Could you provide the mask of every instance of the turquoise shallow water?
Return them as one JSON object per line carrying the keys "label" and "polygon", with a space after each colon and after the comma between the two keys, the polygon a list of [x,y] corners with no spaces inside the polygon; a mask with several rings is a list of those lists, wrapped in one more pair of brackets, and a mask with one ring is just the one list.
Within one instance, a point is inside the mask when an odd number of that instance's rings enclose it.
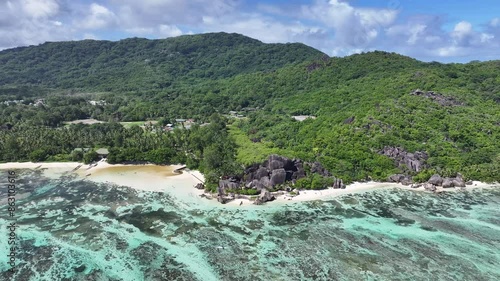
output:
{"label": "turquoise shallow water", "polygon": [[[382,190],[343,196],[330,201],[318,201],[280,205],[254,206],[244,209],[223,207],[180,200],[168,194],[137,191],[129,188],[92,183],[67,177],[56,180],[44,179],[39,172],[24,171],[19,179],[18,194],[30,192],[29,196],[19,201],[17,223],[21,225],[17,232],[20,245],[16,275],[12,276],[7,272],[6,255],[0,255],[0,280],[13,280],[302,280],[500,280],[500,188],[434,194],[395,189]],[[7,231],[3,226],[0,231],[1,253],[7,252]],[[1,226],[8,224],[4,203],[0,215]],[[1,190],[4,199],[6,190]]]}

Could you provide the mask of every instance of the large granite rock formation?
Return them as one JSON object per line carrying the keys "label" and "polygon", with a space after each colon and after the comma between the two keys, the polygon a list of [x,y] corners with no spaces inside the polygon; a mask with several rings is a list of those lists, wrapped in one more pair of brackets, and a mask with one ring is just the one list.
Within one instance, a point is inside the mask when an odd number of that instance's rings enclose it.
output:
{"label": "large granite rock formation", "polygon": [[436,186],[441,186],[443,182],[443,180],[441,176],[437,174],[435,174],[428,180],[428,184],[429,183]]}
{"label": "large granite rock formation", "polygon": [[466,187],[466,184],[461,174],[457,174],[457,176],[453,178],[446,178],[444,179],[442,184],[443,188],[460,187]]}
{"label": "large granite rock formation", "polygon": [[285,169],[281,168],[279,169],[277,169],[273,170],[270,178],[270,182],[272,186],[273,186],[285,183],[287,173],[286,173]]}
{"label": "large granite rock formation", "polygon": [[399,147],[391,147],[387,146],[379,153],[387,156],[395,161],[398,167],[405,167],[411,171],[415,172],[419,172],[426,167],[425,162],[428,158],[427,153],[418,151],[414,153],[410,153]]}
{"label": "large granite rock formation", "polygon": [[275,198],[269,191],[264,189],[265,190],[262,190],[259,196],[255,201],[254,204],[257,205],[261,205],[267,202],[275,200]]}
{"label": "large granite rock formation", "polygon": [[261,165],[257,164],[248,167],[245,171],[243,178],[245,182],[245,186],[259,189],[259,184],[255,181],[257,181],[262,185],[267,188],[282,184],[288,181],[300,179],[306,176],[304,165],[311,165],[311,173],[318,173],[322,175],[327,175],[331,174],[327,170],[323,168],[319,162],[317,162],[310,164],[298,159],[289,159],[289,158],[277,155],[270,155],[268,159],[264,161]]}
{"label": "large granite rock formation", "polygon": [[425,185],[424,183],[424,189],[428,191],[434,192],[436,191],[436,187],[435,185],[430,183],[426,183]]}
{"label": "large granite rock formation", "polygon": [[334,181],[333,188],[336,189],[345,189],[346,187],[346,185],[344,184],[342,179],[340,179],[336,178]]}
{"label": "large granite rock formation", "polygon": [[395,174],[390,176],[389,175],[388,181],[391,182],[400,183],[404,185],[411,185],[413,182],[412,177],[407,175],[401,174]]}
{"label": "large granite rock formation", "polygon": [[[306,177],[306,170],[308,170],[313,174],[318,174],[324,177],[330,177],[333,175],[318,162],[304,162],[299,159],[291,159],[278,155],[271,155],[261,164],[255,164],[247,167],[244,172],[241,178],[223,179],[219,181],[218,196],[220,202],[225,202],[226,195],[228,190],[241,189],[245,188],[258,190],[263,197],[259,200],[259,204],[264,203],[268,198],[267,191],[277,186],[295,183],[296,180]],[[345,185],[341,179],[336,179],[333,185],[334,188],[345,188]]]}
{"label": "large granite rock formation", "polygon": [[436,174],[434,175],[428,180],[426,185],[430,185],[434,186],[434,190],[435,190],[435,186],[441,186],[444,188],[460,187],[464,187],[466,186],[466,182],[464,181],[463,176],[459,173],[457,173],[457,176],[453,178],[448,177],[443,179],[440,175]]}

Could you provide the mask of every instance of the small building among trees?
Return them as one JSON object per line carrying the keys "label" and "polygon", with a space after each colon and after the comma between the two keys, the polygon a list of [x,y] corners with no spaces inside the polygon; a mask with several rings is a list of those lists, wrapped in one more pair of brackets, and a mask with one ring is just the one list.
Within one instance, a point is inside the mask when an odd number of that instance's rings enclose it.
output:
{"label": "small building among trees", "polygon": [[106,148],[101,148],[97,150],[96,151],[96,152],[98,156],[100,159],[105,158],[109,155],[109,150]]}

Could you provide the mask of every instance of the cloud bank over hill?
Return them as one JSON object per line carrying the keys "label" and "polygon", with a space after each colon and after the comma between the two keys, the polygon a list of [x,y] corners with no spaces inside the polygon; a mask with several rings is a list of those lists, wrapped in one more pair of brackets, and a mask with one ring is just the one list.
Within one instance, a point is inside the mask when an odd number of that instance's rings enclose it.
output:
{"label": "cloud bank over hill", "polygon": [[92,39],[116,40],[129,37],[163,38],[188,34],[220,31],[240,33],[267,42],[301,42],[316,48],[332,56],[342,56],[364,51],[377,50],[393,51],[425,60],[450,61],[463,61],[496,59],[500,58],[500,18],[496,17],[468,20],[466,14],[447,14],[445,9],[430,10],[425,13],[421,12],[418,5],[430,4],[428,0],[419,1],[419,4],[396,0],[378,1],[378,6],[360,1],[327,0],[295,1],[194,0],[190,1],[164,0],[111,0],[107,1],[67,0],[1,0],[0,5],[0,49],[37,44],[49,41]]}

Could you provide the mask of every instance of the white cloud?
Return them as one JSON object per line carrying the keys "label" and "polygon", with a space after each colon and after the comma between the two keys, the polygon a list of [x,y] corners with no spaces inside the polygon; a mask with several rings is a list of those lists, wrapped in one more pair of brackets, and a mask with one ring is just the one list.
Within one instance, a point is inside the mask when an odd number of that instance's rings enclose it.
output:
{"label": "white cloud", "polygon": [[91,3],[87,16],[77,24],[84,29],[102,29],[111,27],[117,24],[117,18],[114,12],[113,12],[106,7],[95,3]]}
{"label": "white cloud", "polygon": [[279,4],[252,2],[248,0],[193,0],[189,1],[171,0],[92,0],[0,0],[0,49],[24,45],[38,44],[48,41],[71,40],[85,38],[112,39],[107,36],[136,36],[152,38],[163,38],[203,32],[236,32],[252,37],[267,43],[278,42],[302,42],[321,50],[327,54],[340,56],[377,49],[394,51],[426,60],[466,57],[473,59],[479,57],[498,58],[500,46],[500,18],[489,19],[482,25],[472,24],[465,20],[454,23],[451,30],[444,28],[450,24],[446,16],[418,15],[400,18],[412,11],[399,12],[404,8],[399,1],[390,1],[386,8],[358,7],[355,1],[339,0],[313,0],[307,4],[291,1]]}
{"label": "white cloud", "polygon": [[[22,8],[26,15],[33,18],[47,18],[55,15],[58,13],[59,7],[58,3],[54,0],[22,0],[21,2]],[[10,1],[7,1],[8,5],[10,6],[12,5]]]}
{"label": "white cloud", "polygon": [[42,0],[38,1],[32,0],[24,0],[20,1],[0,1],[0,49],[2,49],[19,46],[32,45],[42,43],[46,41],[53,41],[66,40],[71,38],[71,32],[67,26],[62,21],[57,18],[61,13],[61,8],[57,1],[47,0]]}
{"label": "white cloud", "polygon": [[455,24],[451,31],[447,31],[443,28],[444,22],[431,17],[416,17],[409,20],[406,24],[391,26],[386,30],[387,40],[394,47],[385,46],[392,50],[420,58],[435,60],[442,60],[442,59],[479,56],[485,57],[489,54],[498,53],[493,50],[500,44],[493,31],[481,31],[475,30],[473,25],[466,21],[461,21]]}
{"label": "white cloud", "polygon": [[451,34],[452,38],[456,39],[456,44],[462,44],[466,43],[466,41],[470,39],[470,37],[474,34],[471,23],[465,21],[461,21],[455,25],[453,32]]}
{"label": "white cloud", "polygon": [[493,27],[500,27],[500,18],[495,18],[490,21],[490,25]]}
{"label": "white cloud", "polygon": [[312,5],[302,7],[302,13],[303,17],[309,20],[316,20],[332,30],[334,35],[332,54],[350,53],[352,52],[343,50],[367,50],[373,47],[373,44],[380,35],[383,28],[388,26],[394,22],[398,14],[398,10],[390,9],[360,8],[353,7],[348,2],[336,0],[327,1],[317,1]]}
{"label": "white cloud", "polygon": [[175,25],[198,25],[202,23],[204,16],[215,17],[221,17],[233,13],[237,6],[239,1],[233,0],[195,0],[189,1],[167,0],[144,0],[140,1],[134,0],[111,0],[117,8],[116,12],[121,21],[122,25],[127,27],[133,27],[156,26],[160,24]]}
{"label": "white cloud", "polygon": [[173,37],[178,36],[183,34],[183,33],[177,26],[173,25],[168,25],[162,24],[155,27],[145,27],[131,28],[124,30],[128,33],[133,36],[147,37],[158,38],[162,38]]}
{"label": "white cloud", "polygon": [[96,34],[88,33],[84,33],[81,39],[86,39],[97,40],[99,39],[98,36],[94,35]]}
{"label": "white cloud", "polygon": [[177,26],[173,25],[165,25],[163,24],[158,27],[159,35],[162,37],[172,37],[182,35],[183,33]]}
{"label": "white cloud", "polygon": [[418,24],[404,25],[400,25],[392,26],[386,29],[386,34],[392,37],[396,37],[403,42],[405,42],[409,45],[414,45],[418,43],[422,40],[430,40],[435,41],[440,37],[432,36],[426,36],[425,31],[426,33],[427,25],[422,23],[416,23]]}
{"label": "white cloud", "polygon": [[299,21],[283,23],[271,17],[256,14],[240,14],[236,16],[229,16],[224,18],[208,17],[203,17],[203,31],[208,32],[216,32],[223,31],[233,33],[240,33],[267,43],[303,42],[321,49],[328,40],[328,35],[325,29],[318,26],[306,25]]}

